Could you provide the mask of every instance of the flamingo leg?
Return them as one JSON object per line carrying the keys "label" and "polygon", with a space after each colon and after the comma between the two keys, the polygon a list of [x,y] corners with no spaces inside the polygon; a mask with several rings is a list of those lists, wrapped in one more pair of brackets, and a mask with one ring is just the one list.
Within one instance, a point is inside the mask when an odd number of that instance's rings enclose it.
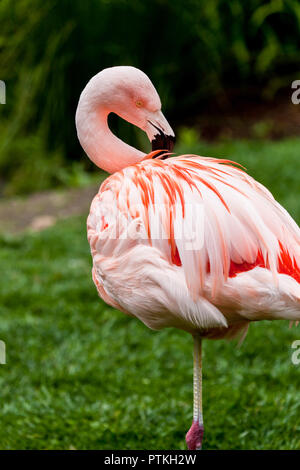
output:
{"label": "flamingo leg", "polygon": [[203,423],[202,400],[202,339],[198,334],[193,337],[194,341],[194,364],[193,387],[193,393],[194,397],[193,408],[193,422],[191,427],[186,436],[186,440],[187,444],[189,450],[199,450],[202,448],[202,444],[204,429]]}

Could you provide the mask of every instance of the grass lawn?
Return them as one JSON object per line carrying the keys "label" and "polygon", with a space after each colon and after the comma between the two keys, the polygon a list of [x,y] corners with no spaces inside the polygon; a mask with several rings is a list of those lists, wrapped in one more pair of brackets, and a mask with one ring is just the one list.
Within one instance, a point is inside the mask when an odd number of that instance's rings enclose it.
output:
{"label": "grass lawn", "polygon": [[[1,406],[0,449],[185,449],[185,434],[192,421],[192,339],[184,332],[173,330],[153,332],[140,323],[111,308],[99,299],[91,279],[91,261],[86,235],[85,221],[85,217],[66,220],[43,232],[15,237],[3,235],[0,241],[0,257],[2,270],[0,328],[0,339],[6,342],[8,364],[0,366],[0,390]],[[204,417],[206,429],[204,439],[204,449],[300,449],[300,366],[291,364],[292,342],[300,337],[300,326],[289,330],[287,322],[265,322],[252,325],[244,343],[239,350],[234,342],[204,342]],[[186,134],[176,150],[197,152],[202,154],[229,157],[245,165],[254,176],[267,185],[299,222],[300,218],[300,178],[299,174],[300,138],[277,142],[224,142],[214,146],[190,140]]]}

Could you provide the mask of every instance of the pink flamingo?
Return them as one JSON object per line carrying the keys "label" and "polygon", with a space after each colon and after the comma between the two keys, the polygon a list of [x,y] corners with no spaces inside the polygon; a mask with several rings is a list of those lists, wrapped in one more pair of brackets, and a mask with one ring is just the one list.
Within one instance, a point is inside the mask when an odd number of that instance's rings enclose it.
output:
{"label": "pink flamingo", "polygon": [[[112,174],[101,186],[92,203],[87,224],[93,263],[92,275],[99,294],[107,303],[131,316],[136,317],[149,327],[156,330],[166,327],[176,327],[191,333],[194,339],[194,406],[193,423],[186,436],[188,449],[201,449],[203,436],[201,338],[219,339],[240,336],[243,340],[250,321],[281,319],[300,321],[300,229],[287,212],[275,200],[268,190],[249,176],[236,164],[230,161],[190,155],[169,158],[175,138],[173,131],[161,111],[161,101],[152,83],[143,72],[133,67],[119,66],[103,70],[90,80],[81,94],[76,114],[76,123],[79,141],[90,159],[99,167]],[[147,155],[121,141],[108,129],[107,118],[111,112],[144,130],[152,144],[152,153]]]}

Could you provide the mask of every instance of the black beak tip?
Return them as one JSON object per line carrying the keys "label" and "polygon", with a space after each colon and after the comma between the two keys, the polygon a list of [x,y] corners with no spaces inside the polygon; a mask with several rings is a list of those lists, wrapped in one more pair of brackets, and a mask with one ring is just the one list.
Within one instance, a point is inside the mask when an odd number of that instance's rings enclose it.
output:
{"label": "black beak tip", "polygon": [[155,135],[154,138],[151,143],[152,145],[152,151],[159,150],[163,150],[172,152],[175,142],[175,136],[169,136],[162,133]]}

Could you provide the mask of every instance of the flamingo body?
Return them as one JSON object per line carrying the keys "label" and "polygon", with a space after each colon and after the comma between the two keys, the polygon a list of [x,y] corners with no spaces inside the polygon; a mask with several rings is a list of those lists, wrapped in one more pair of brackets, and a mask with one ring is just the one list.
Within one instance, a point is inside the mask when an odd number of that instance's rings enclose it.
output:
{"label": "flamingo body", "polygon": [[105,301],[127,313],[138,318],[151,328],[175,327],[211,338],[233,337],[240,332],[246,331],[249,321],[277,319],[297,320],[300,316],[300,230],[288,213],[276,202],[268,190],[231,162],[201,157],[183,156],[162,160],[147,160],[119,171],[105,181],[93,201],[88,221],[88,235],[93,258],[93,278],[100,295]]}

